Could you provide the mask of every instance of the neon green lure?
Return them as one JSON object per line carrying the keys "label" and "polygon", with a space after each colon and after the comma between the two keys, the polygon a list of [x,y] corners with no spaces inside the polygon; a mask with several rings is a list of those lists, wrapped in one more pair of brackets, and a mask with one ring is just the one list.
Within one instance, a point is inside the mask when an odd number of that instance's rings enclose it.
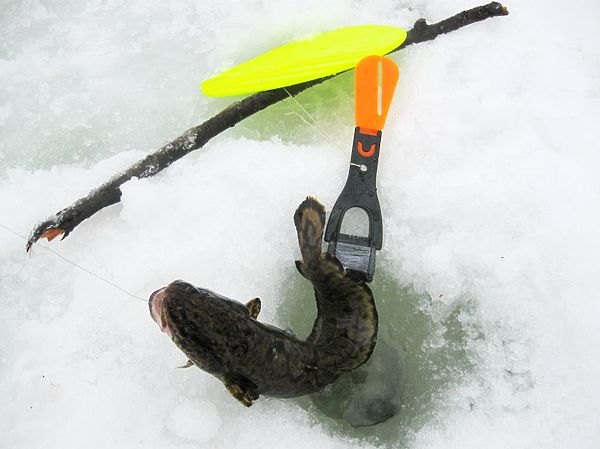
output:
{"label": "neon green lure", "polygon": [[355,67],[360,60],[369,55],[383,55],[398,47],[406,38],[406,31],[398,27],[375,25],[365,25],[348,27],[320,34],[310,39],[288,43],[273,49],[257,57],[240,64],[203,82],[201,86],[203,93],[208,96],[219,97],[245,94],[269,90],[292,85],[338,73]]}

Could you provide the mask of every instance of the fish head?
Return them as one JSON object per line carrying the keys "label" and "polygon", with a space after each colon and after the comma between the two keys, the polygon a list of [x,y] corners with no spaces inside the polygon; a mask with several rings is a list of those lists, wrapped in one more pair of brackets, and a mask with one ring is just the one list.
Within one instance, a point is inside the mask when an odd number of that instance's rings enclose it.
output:
{"label": "fish head", "polygon": [[222,375],[222,366],[221,353],[228,353],[221,348],[239,339],[232,322],[238,322],[243,316],[241,311],[245,311],[246,320],[250,321],[248,309],[243,305],[232,301],[213,292],[193,285],[183,281],[178,280],[152,293],[148,303],[151,318],[157,323],[161,331],[169,336],[171,340],[197,367],[217,376]]}
{"label": "fish head", "polygon": [[225,299],[210,291],[200,288],[181,280],[176,280],[164,287],[157,290],[151,294],[148,303],[151,318],[156,322],[161,330],[177,343],[179,340],[187,338],[193,335],[199,335],[214,325],[215,314],[211,311],[215,303]]}
{"label": "fish head", "polygon": [[171,331],[168,324],[165,310],[163,307],[163,303],[166,291],[168,287],[164,287],[153,292],[150,297],[148,302],[151,318],[158,324],[161,331],[165,333],[170,337],[172,336]]}

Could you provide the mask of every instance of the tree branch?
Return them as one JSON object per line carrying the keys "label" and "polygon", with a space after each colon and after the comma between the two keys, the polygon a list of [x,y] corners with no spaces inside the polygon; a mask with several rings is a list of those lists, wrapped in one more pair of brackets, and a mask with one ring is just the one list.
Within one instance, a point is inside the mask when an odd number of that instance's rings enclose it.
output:
{"label": "tree branch", "polygon": [[[333,75],[304,83],[255,94],[231,105],[203,123],[189,129],[181,136],[131,166],[126,170],[114,176],[108,181],[71,205],[38,224],[31,232],[26,247],[27,252],[35,242],[41,238],[53,239],[61,234],[63,239],[80,223],[102,209],[120,201],[122,193],[119,187],[133,177],[142,178],[150,177],[163,170],[179,159],[192,151],[200,148],[212,138],[250,116],[286,98],[289,94],[294,96],[337,75]],[[498,2],[492,2],[457,14],[436,24],[428,25],[424,19],[417,20],[412,29],[407,32],[407,38],[403,44],[391,52],[398,51],[409,45],[432,40],[438,36],[485,19],[508,14],[508,10]]]}

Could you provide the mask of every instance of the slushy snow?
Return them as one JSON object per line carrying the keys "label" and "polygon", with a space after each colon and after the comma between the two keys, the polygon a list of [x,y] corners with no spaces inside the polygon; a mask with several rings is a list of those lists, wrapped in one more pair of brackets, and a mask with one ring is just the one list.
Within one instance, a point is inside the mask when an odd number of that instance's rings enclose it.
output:
{"label": "slushy snow", "polygon": [[[403,386],[405,410],[383,425],[356,429],[326,413],[318,401],[262,398],[249,410],[234,400],[217,380],[197,369],[175,369],[187,360],[150,318],[147,304],[71,264],[88,270],[142,299],[174,279],[183,279],[242,301],[261,296],[263,307],[260,319],[284,328],[307,327],[307,318],[288,309],[305,301],[313,307],[308,286],[294,273],[293,262],[298,253],[291,214],[306,195],[316,195],[330,210],[345,180],[353,129],[352,74],[343,75],[296,97],[301,106],[289,99],[229,130],[151,179],[133,180],[124,185],[122,201],[84,222],[63,242],[42,243],[72,264],[38,245],[26,256],[23,239],[0,226],[0,398],[0,448],[128,448],[135,447],[280,448],[600,448],[600,340],[598,280],[600,261],[600,155],[595,131],[600,120],[600,49],[597,38],[599,7],[595,1],[507,2],[511,15],[479,23],[393,55],[402,73],[384,132],[378,182],[386,235],[374,287],[380,310],[382,348],[396,344],[406,376],[390,375],[384,383]],[[226,107],[234,99],[208,99],[199,92],[200,81],[283,42],[343,26],[373,23],[410,27],[420,16],[434,22],[476,5],[473,1],[309,1],[302,4],[268,0],[248,2],[136,1],[32,2],[5,1],[0,23],[0,224],[26,236],[37,222],[63,208],[122,169]]]}

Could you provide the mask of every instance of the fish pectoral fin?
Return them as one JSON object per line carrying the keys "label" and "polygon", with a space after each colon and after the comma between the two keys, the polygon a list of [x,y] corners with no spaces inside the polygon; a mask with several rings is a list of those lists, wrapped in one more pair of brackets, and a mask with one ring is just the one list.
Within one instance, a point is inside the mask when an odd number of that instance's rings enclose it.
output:
{"label": "fish pectoral fin", "polygon": [[309,279],[308,275],[306,273],[305,266],[304,262],[300,261],[301,260],[296,260],[295,263],[297,270],[304,278]]}
{"label": "fish pectoral fin", "polygon": [[248,308],[249,314],[251,318],[256,319],[258,316],[261,310],[261,302],[260,298],[256,298],[252,299],[246,303],[246,307]]}
{"label": "fish pectoral fin", "polygon": [[224,378],[223,383],[232,396],[242,403],[245,407],[250,407],[255,400],[259,398],[259,394],[255,385],[245,377],[238,375]]}
{"label": "fish pectoral fin", "polygon": [[194,365],[194,363],[190,360],[188,358],[188,360],[184,365],[176,367],[176,369],[181,369],[188,368]]}

